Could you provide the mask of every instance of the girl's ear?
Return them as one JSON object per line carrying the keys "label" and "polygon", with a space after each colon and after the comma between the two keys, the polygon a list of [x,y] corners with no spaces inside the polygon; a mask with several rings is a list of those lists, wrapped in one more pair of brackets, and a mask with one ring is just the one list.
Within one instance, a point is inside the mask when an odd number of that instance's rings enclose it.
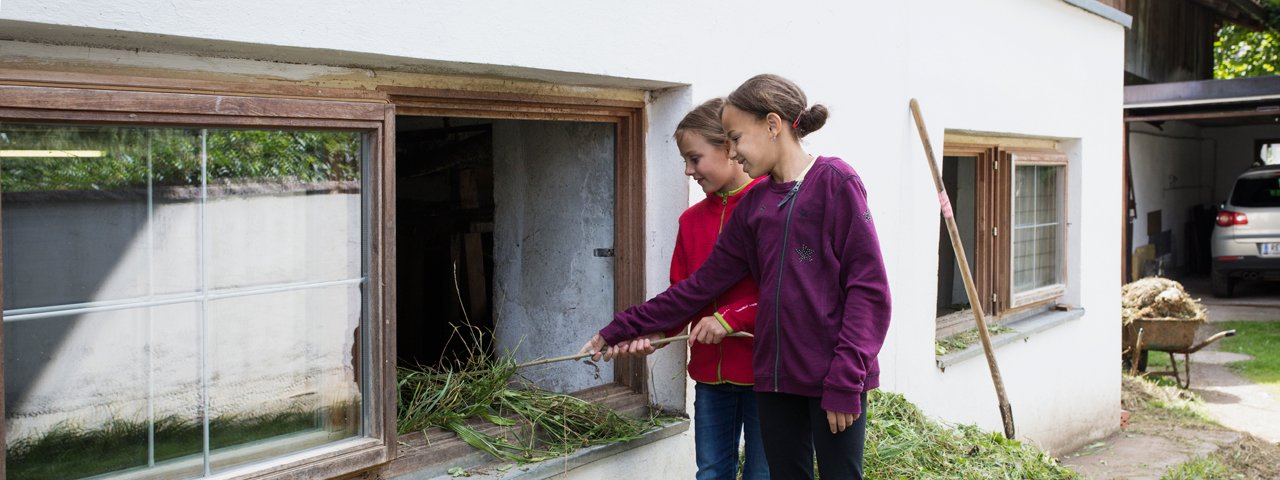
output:
{"label": "girl's ear", "polygon": [[782,122],[781,118],[777,113],[769,112],[765,118],[771,139],[775,139],[782,132]]}

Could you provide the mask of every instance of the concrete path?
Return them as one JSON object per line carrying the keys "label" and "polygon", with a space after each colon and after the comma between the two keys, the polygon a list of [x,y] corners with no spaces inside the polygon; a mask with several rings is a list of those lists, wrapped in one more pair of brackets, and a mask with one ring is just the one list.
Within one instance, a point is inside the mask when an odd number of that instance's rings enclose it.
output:
{"label": "concrete path", "polygon": [[[1191,356],[1192,369],[1191,390],[1202,397],[1206,411],[1211,418],[1227,428],[1250,433],[1266,441],[1274,443],[1280,442],[1280,399],[1277,395],[1277,389],[1272,386],[1262,386],[1255,384],[1226,367],[1228,363],[1250,359],[1247,355],[1218,351],[1219,344],[1215,344]],[[1211,324],[1201,329],[1201,335],[1207,335],[1219,329]]]}
{"label": "concrete path", "polygon": [[1158,480],[1169,468],[1199,456],[1207,455],[1222,447],[1240,441],[1240,433],[1180,428],[1164,429],[1156,431],[1135,427],[1130,430],[1118,433],[1064,457],[1061,462],[1087,479],[1104,480],[1118,479],[1139,480]]}
{"label": "concrete path", "polygon": [[[1226,367],[1229,363],[1250,359],[1247,355],[1218,350],[1221,344],[1216,343],[1192,355],[1191,389],[1204,399],[1204,409],[1210,418],[1232,431],[1221,431],[1145,425],[1137,425],[1064,457],[1061,461],[1087,479],[1159,479],[1170,467],[1239,442],[1242,436],[1239,432],[1247,432],[1268,442],[1280,442],[1280,396],[1275,389],[1256,385]],[[1227,321],[1280,321],[1280,283],[1252,282],[1237,299],[1214,299],[1208,295],[1207,281],[1202,285],[1183,281],[1191,294],[1202,299],[1208,310],[1209,322],[1198,333],[1198,339],[1206,338],[1222,328],[1213,323]]]}

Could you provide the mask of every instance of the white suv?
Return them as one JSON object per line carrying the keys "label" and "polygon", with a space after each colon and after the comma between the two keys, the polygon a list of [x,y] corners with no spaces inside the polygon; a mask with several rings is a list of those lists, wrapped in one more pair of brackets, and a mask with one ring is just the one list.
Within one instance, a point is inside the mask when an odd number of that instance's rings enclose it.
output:
{"label": "white suv", "polygon": [[1217,297],[1231,297],[1235,283],[1240,279],[1261,280],[1280,279],[1280,166],[1266,166],[1249,169],[1238,177],[1227,201],[1221,206],[1212,235],[1211,246],[1212,263],[1211,282],[1212,294]]}

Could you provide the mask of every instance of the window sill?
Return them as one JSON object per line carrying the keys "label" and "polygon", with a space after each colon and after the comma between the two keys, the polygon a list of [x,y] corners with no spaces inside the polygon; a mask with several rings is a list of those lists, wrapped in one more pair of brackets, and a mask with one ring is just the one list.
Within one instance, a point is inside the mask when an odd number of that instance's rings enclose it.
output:
{"label": "window sill", "polygon": [[[680,419],[650,430],[633,441],[582,448],[567,456],[536,463],[522,464],[499,460],[464,443],[452,433],[433,428],[424,433],[408,434],[400,438],[399,458],[387,465],[378,472],[380,477],[397,480],[450,479],[449,469],[458,468],[465,470],[471,479],[538,480],[552,477],[624,452],[684,433],[689,430],[691,420]],[[604,404],[627,416],[648,415],[647,399],[644,395],[633,393],[627,388],[616,386],[593,389],[575,395],[594,398],[596,402]]]}
{"label": "window sill", "polygon": [[[997,349],[1002,346],[1021,340],[1025,340],[1038,333],[1052,328],[1064,323],[1081,318],[1085,313],[1084,309],[1077,308],[1067,311],[1050,311],[1020,319],[1003,325],[1013,331],[991,337],[992,347]],[[945,372],[946,368],[960,363],[971,358],[983,356],[983,348],[980,342],[959,351],[936,357],[937,368]]]}

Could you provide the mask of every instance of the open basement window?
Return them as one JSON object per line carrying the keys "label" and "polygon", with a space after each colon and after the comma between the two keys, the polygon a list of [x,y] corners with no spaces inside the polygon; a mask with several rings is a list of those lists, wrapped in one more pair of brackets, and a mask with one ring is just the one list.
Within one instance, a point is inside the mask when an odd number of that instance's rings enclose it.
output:
{"label": "open basement window", "polygon": [[[410,373],[455,369],[480,354],[487,365],[527,361],[576,353],[583,341],[615,312],[615,238],[617,131],[615,124],[599,122],[456,118],[398,115],[396,143],[396,180],[397,362],[403,383]],[[646,422],[649,418],[646,396],[616,382],[613,364],[567,361],[519,370],[515,378],[524,385],[551,392],[573,394]],[[409,425],[419,406],[403,400],[399,406],[401,457],[389,472],[421,471],[492,460],[442,428],[419,429],[421,422]],[[518,436],[483,418],[473,418],[466,425],[488,436]],[[513,451],[513,455],[541,456],[541,452]],[[495,414],[511,416],[513,412],[496,410]]]}

